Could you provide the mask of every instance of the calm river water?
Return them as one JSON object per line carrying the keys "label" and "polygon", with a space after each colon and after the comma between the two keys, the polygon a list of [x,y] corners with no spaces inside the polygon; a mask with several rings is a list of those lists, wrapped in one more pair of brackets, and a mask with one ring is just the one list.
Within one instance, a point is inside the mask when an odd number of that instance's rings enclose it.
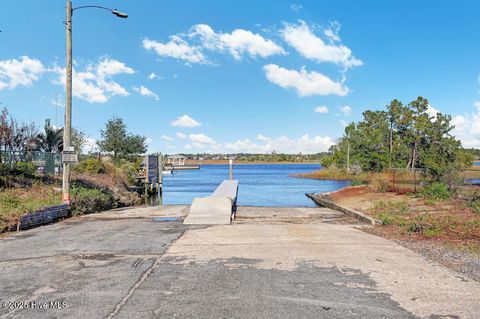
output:
{"label": "calm river water", "polygon": [[[321,168],[318,164],[250,164],[246,165],[233,165],[233,178],[239,180],[239,192],[237,201],[238,205],[273,206],[316,206],[313,202],[305,196],[305,193],[334,191],[350,184],[349,181],[313,180],[290,177],[291,174],[310,172]],[[193,198],[209,196],[222,181],[229,178],[229,165],[203,165],[200,170],[176,171],[174,175],[164,177],[164,188],[162,204],[191,204]]]}

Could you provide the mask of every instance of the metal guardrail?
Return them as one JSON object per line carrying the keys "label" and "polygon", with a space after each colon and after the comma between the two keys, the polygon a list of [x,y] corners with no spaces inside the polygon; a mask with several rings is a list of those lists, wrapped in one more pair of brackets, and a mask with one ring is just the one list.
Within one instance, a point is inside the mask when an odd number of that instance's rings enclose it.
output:
{"label": "metal guardrail", "polygon": [[17,224],[9,227],[8,231],[20,230],[24,230],[52,223],[70,216],[70,209],[69,205],[63,204],[54,206],[46,207],[38,211],[26,214],[21,216]]}

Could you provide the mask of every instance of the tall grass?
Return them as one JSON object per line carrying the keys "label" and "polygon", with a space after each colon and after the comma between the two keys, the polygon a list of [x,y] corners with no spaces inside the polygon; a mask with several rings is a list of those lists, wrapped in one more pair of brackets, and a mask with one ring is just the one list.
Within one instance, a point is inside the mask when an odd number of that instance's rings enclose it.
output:
{"label": "tall grass", "polygon": [[19,217],[24,214],[36,211],[48,206],[61,204],[61,196],[53,191],[51,187],[39,185],[35,185],[30,188],[20,189],[7,189],[0,191],[0,230],[5,228],[5,227],[17,222]]}

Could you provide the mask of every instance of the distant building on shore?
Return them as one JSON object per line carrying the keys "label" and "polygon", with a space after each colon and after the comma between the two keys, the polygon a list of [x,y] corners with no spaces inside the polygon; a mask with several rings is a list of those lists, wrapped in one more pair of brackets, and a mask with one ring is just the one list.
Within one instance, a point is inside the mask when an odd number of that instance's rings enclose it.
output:
{"label": "distant building on shore", "polygon": [[176,167],[179,166],[185,166],[185,161],[187,158],[187,157],[182,155],[176,154],[178,155],[173,155],[167,156],[167,164],[171,164],[171,165]]}

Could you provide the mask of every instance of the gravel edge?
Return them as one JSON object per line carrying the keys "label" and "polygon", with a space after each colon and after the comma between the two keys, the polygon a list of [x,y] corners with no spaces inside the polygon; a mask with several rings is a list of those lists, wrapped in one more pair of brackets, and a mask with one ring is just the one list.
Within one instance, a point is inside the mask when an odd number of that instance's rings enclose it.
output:
{"label": "gravel edge", "polygon": [[440,243],[436,243],[425,241],[392,240],[395,242],[415,252],[448,268],[467,276],[476,281],[480,282],[480,255],[458,249],[458,248],[446,246]]}

